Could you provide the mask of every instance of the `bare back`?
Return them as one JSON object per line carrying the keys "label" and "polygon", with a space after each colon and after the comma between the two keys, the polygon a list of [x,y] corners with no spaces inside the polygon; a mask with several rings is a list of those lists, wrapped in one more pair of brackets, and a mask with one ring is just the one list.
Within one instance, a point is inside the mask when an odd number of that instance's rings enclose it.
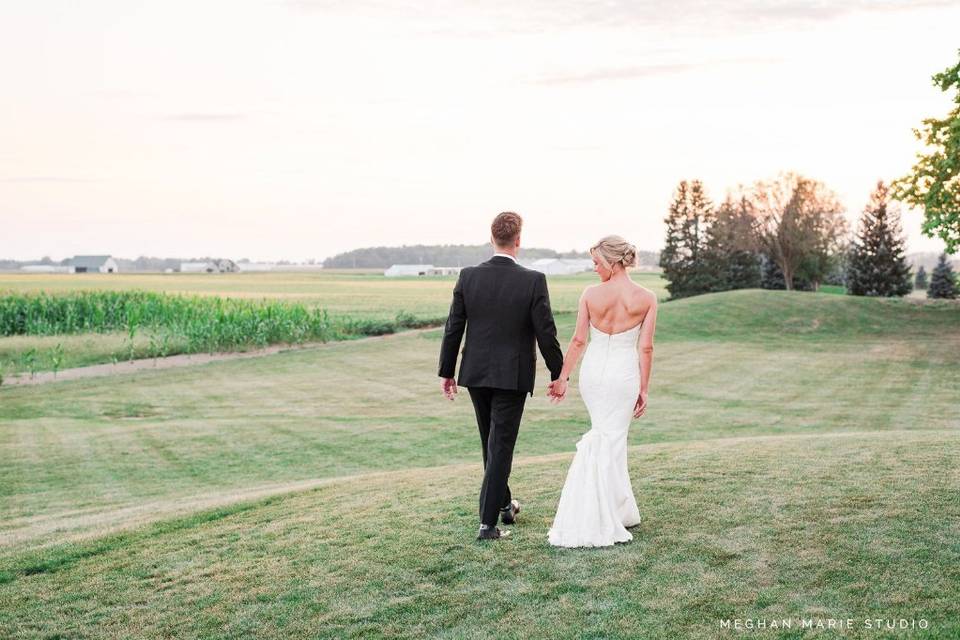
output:
{"label": "bare back", "polygon": [[656,296],[649,290],[627,279],[617,279],[589,287],[584,293],[583,300],[587,310],[589,323],[601,332],[613,335],[632,329],[643,322],[649,310],[656,302]]}
{"label": "bare back", "polygon": [[636,347],[639,357],[640,379],[640,394],[635,408],[634,417],[641,417],[644,413],[652,365],[658,303],[656,294],[630,280],[629,275],[623,272],[599,284],[586,288],[579,299],[576,325],[564,361],[559,382],[562,394],[567,380],[588,343],[588,339],[593,332],[590,327],[609,336],[611,340],[617,335],[639,328],[636,339]]}

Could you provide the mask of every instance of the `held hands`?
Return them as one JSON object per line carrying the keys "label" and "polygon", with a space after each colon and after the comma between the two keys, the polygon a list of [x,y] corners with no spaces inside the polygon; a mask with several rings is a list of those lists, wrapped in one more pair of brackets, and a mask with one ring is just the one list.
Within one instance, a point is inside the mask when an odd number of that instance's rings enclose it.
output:
{"label": "held hands", "polygon": [[548,388],[548,396],[550,402],[555,404],[561,402],[565,397],[567,389],[567,380],[559,378],[549,383]]}
{"label": "held hands", "polygon": [[445,397],[452,401],[454,400],[457,393],[457,386],[455,378],[441,378],[441,388]]}
{"label": "held hands", "polygon": [[635,405],[633,416],[634,418],[638,418],[644,415],[647,404],[648,391],[641,391],[639,396]]}

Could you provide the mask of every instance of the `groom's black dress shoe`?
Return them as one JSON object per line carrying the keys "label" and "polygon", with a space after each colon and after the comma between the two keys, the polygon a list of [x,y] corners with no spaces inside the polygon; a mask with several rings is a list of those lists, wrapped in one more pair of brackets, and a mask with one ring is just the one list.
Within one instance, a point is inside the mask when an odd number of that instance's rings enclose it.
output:
{"label": "groom's black dress shoe", "polygon": [[510,535],[510,531],[501,531],[497,526],[481,525],[478,533],[477,540],[490,540],[508,536]]}
{"label": "groom's black dress shoe", "polygon": [[514,524],[517,514],[521,511],[520,504],[517,500],[511,500],[510,504],[500,510],[500,518],[502,523],[506,525],[510,525]]}

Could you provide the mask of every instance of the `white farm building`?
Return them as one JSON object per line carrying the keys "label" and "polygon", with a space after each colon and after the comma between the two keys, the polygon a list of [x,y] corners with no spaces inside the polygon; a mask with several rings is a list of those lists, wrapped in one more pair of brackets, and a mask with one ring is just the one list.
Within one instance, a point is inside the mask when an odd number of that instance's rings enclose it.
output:
{"label": "white farm building", "polygon": [[589,259],[544,258],[528,263],[523,264],[529,268],[550,275],[566,275],[579,273],[593,270],[593,261]]}
{"label": "white farm building", "polygon": [[185,273],[217,273],[238,272],[237,264],[228,259],[215,259],[207,261],[181,262],[180,267],[180,272]]}
{"label": "white farm building", "polygon": [[69,260],[68,266],[71,267],[74,273],[116,273],[119,271],[117,262],[110,255],[78,255]]}
{"label": "white farm building", "polygon": [[22,272],[31,273],[74,273],[74,268],[71,266],[49,265],[25,265],[20,268]]}
{"label": "white farm building", "polygon": [[434,276],[455,275],[459,274],[460,267],[437,267],[427,264],[395,264],[385,270],[384,275],[388,277],[417,276]]}

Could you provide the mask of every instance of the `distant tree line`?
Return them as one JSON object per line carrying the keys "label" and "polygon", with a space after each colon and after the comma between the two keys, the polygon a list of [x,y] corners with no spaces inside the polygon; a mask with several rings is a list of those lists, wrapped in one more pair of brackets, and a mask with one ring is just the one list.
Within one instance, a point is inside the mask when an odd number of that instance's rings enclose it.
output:
{"label": "distant tree line", "polygon": [[[489,243],[480,245],[405,245],[397,247],[372,247],[356,249],[323,260],[324,268],[371,268],[384,269],[396,264],[427,264],[457,267],[474,265],[489,259],[493,252]],[[588,252],[574,251],[560,252],[550,249],[520,247],[520,259],[561,258],[590,258]],[[656,265],[658,258],[657,252],[641,251],[638,256],[639,264]]]}
{"label": "distant tree line", "polygon": [[[913,134],[925,145],[910,172],[887,185],[879,182],[862,214],[855,234],[849,238],[839,201],[822,183],[789,173],[769,182],[760,182],[748,189],[741,188],[715,209],[698,181],[680,182],[667,217],[667,242],[660,259],[672,298],[758,285],[769,288],[816,290],[821,283],[844,285],[848,294],[872,296],[904,296],[914,288],[925,289],[930,298],[957,298],[957,280],[946,254],[960,250],[960,61],[931,77],[934,85],[950,96],[954,106],[944,117],[925,118]],[[904,255],[904,240],[898,211],[890,205],[890,198],[924,209],[923,234],[942,239],[946,247],[929,277],[922,267],[913,277]]]}
{"label": "distant tree line", "polygon": [[699,180],[681,181],[676,190],[665,220],[667,235],[660,259],[671,297],[678,298],[705,293],[755,287],[808,290],[815,289],[836,270],[847,223],[837,197],[821,183],[793,173],[785,173],[774,179],[731,191],[719,206],[715,206]]}
{"label": "distant tree line", "polygon": [[[667,239],[659,260],[672,298],[751,287],[814,291],[822,284],[842,285],[852,295],[879,296],[904,296],[926,279],[926,274],[914,281],[906,256],[899,211],[891,205],[888,185],[878,182],[860,218],[856,233],[851,236],[839,198],[821,182],[793,173],[784,173],[774,179],[731,191],[719,206],[714,205],[699,180],[683,181],[677,186],[665,220]],[[930,281],[929,297],[952,297],[946,281],[955,282],[950,265],[943,254],[937,288]]]}

